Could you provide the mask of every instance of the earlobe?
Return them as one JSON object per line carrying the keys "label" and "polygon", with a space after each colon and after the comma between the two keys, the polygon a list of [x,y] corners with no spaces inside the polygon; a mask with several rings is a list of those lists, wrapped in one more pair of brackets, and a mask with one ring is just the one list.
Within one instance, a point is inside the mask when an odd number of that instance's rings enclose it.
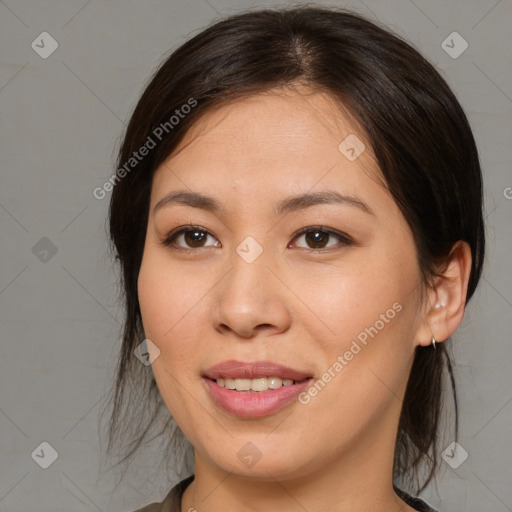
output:
{"label": "earlobe", "polygon": [[444,341],[452,336],[462,321],[465,309],[468,284],[472,261],[471,250],[468,243],[463,241],[458,241],[453,247],[443,269],[436,278],[433,287],[429,293],[429,303],[423,327],[420,334],[419,344],[426,346]]}

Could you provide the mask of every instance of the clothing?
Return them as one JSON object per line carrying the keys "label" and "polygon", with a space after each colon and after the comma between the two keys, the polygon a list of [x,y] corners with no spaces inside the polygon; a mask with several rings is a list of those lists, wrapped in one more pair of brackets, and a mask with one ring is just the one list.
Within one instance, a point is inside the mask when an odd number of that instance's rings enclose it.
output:
{"label": "clothing", "polygon": [[[155,502],[133,512],[181,512],[181,499],[185,490],[194,479],[194,475],[191,476],[181,481],[172,488],[162,502]],[[412,497],[403,491],[395,487],[396,494],[409,505],[420,512],[437,512],[431,508],[423,501],[421,499]]]}

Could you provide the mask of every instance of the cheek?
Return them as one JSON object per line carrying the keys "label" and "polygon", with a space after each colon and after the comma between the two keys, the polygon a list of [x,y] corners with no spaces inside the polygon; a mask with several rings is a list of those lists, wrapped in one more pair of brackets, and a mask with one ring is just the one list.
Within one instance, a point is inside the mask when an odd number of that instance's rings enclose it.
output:
{"label": "cheek", "polygon": [[[350,429],[357,429],[399,396],[413,356],[413,333],[416,316],[415,305],[419,288],[419,275],[412,256],[407,259],[380,253],[380,255],[369,255],[368,260],[361,263],[356,271],[343,273],[340,277],[324,283],[325,294],[316,294],[319,313],[323,307],[322,318],[326,319],[331,331],[330,336],[316,339],[323,350],[323,373],[319,379],[323,382],[329,382],[325,386],[321,383],[317,386],[319,399],[312,397],[307,407],[311,407],[312,416],[330,415],[333,425],[350,423]],[[351,411],[351,418],[346,417],[347,411]],[[357,415],[365,415],[364,421]],[[361,404],[368,405],[362,409]]]}
{"label": "cheek", "polygon": [[323,348],[328,350],[331,357],[349,349],[352,340],[358,339],[363,342],[373,334],[379,337],[399,321],[400,313],[396,310],[403,309],[403,300],[414,276],[392,264],[381,264],[381,258],[370,258],[363,264],[359,263],[350,269],[345,267],[334,272],[332,268],[323,276],[319,273],[302,279],[302,283],[295,288],[301,296],[307,298],[303,303],[309,311],[300,322],[307,321],[315,339],[323,344]]}
{"label": "cheek", "polygon": [[193,304],[197,302],[199,291],[192,286],[186,286],[187,278],[175,272],[170,272],[155,255],[145,254],[139,274],[138,283],[138,295],[145,336],[159,348],[160,354],[153,362],[151,367],[161,395],[170,413],[180,426],[186,427],[197,412],[191,411],[191,404],[186,401],[187,394],[182,391],[194,384],[194,353],[196,352],[194,342],[194,311]]}
{"label": "cheek", "polygon": [[160,349],[160,355],[152,362],[152,369],[162,396],[169,408],[176,409],[174,402],[179,393],[180,384],[190,378],[191,372],[190,364],[193,359],[190,354],[194,346],[192,342],[194,331],[190,325],[190,320],[193,316],[193,311],[188,303],[195,298],[191,293],[182,287],[174,272],[163,271],[164,267],[153,255],[145,253],[139,274],[138,283],[138,295],[145,337],[149,339]]}
{"label": "cheek", "polygon": [[184,325],[189,324],[197,314],[195,308],[204,293],[205,283],[192,271],[188,272],[182,268],[174,268],[170,259],[156,250],[149,250],[144,255],[138,279],[138,296],[145,333],[151,340],[151,336],[157,341],[164,343],[176,336],[177,332],[183,329]]}

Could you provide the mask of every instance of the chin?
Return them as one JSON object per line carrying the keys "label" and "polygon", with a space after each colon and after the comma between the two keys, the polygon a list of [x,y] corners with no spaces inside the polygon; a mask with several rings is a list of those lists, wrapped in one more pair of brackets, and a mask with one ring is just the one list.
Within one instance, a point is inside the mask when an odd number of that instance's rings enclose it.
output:
{"label": "chin", "polygon": [[[313,461],[301,457],[299,461],[296,457],[290,456],[290,450],[286,449],[282,449],[278,450],[274,447],[266,449],[259,449],[253,444],[249,442],[245,443],[232,443],[235,444],[241,444],[243,447],[233,452],[231,447],[219,453],[209,453],[208,456],[213,463],[223,471],[237,476],[241,478],[253,479],[259,481],[280,481],[303,477],[309,474],[314,468]],[[301,448],[297,446],[297,451]],[[267,454],[264,453],[268,450]]]}

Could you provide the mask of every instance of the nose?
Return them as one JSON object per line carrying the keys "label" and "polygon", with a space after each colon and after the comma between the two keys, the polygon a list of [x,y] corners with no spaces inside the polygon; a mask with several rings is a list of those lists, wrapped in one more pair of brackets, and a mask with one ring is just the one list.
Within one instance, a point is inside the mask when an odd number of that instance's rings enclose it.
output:
{"label": "nose", "polygon": [[217,288],[213,320],[215,329],[224,334],[231,334],[246,339],[255,337],[261,332],[269,336],[284,332],[290,327],[292,316],[289,307],[290,293],[275,274],[279,275],[275,265],[264,255],[266,251],[250,264],[237,254],[231,259],[232,267],[220,284]]}

